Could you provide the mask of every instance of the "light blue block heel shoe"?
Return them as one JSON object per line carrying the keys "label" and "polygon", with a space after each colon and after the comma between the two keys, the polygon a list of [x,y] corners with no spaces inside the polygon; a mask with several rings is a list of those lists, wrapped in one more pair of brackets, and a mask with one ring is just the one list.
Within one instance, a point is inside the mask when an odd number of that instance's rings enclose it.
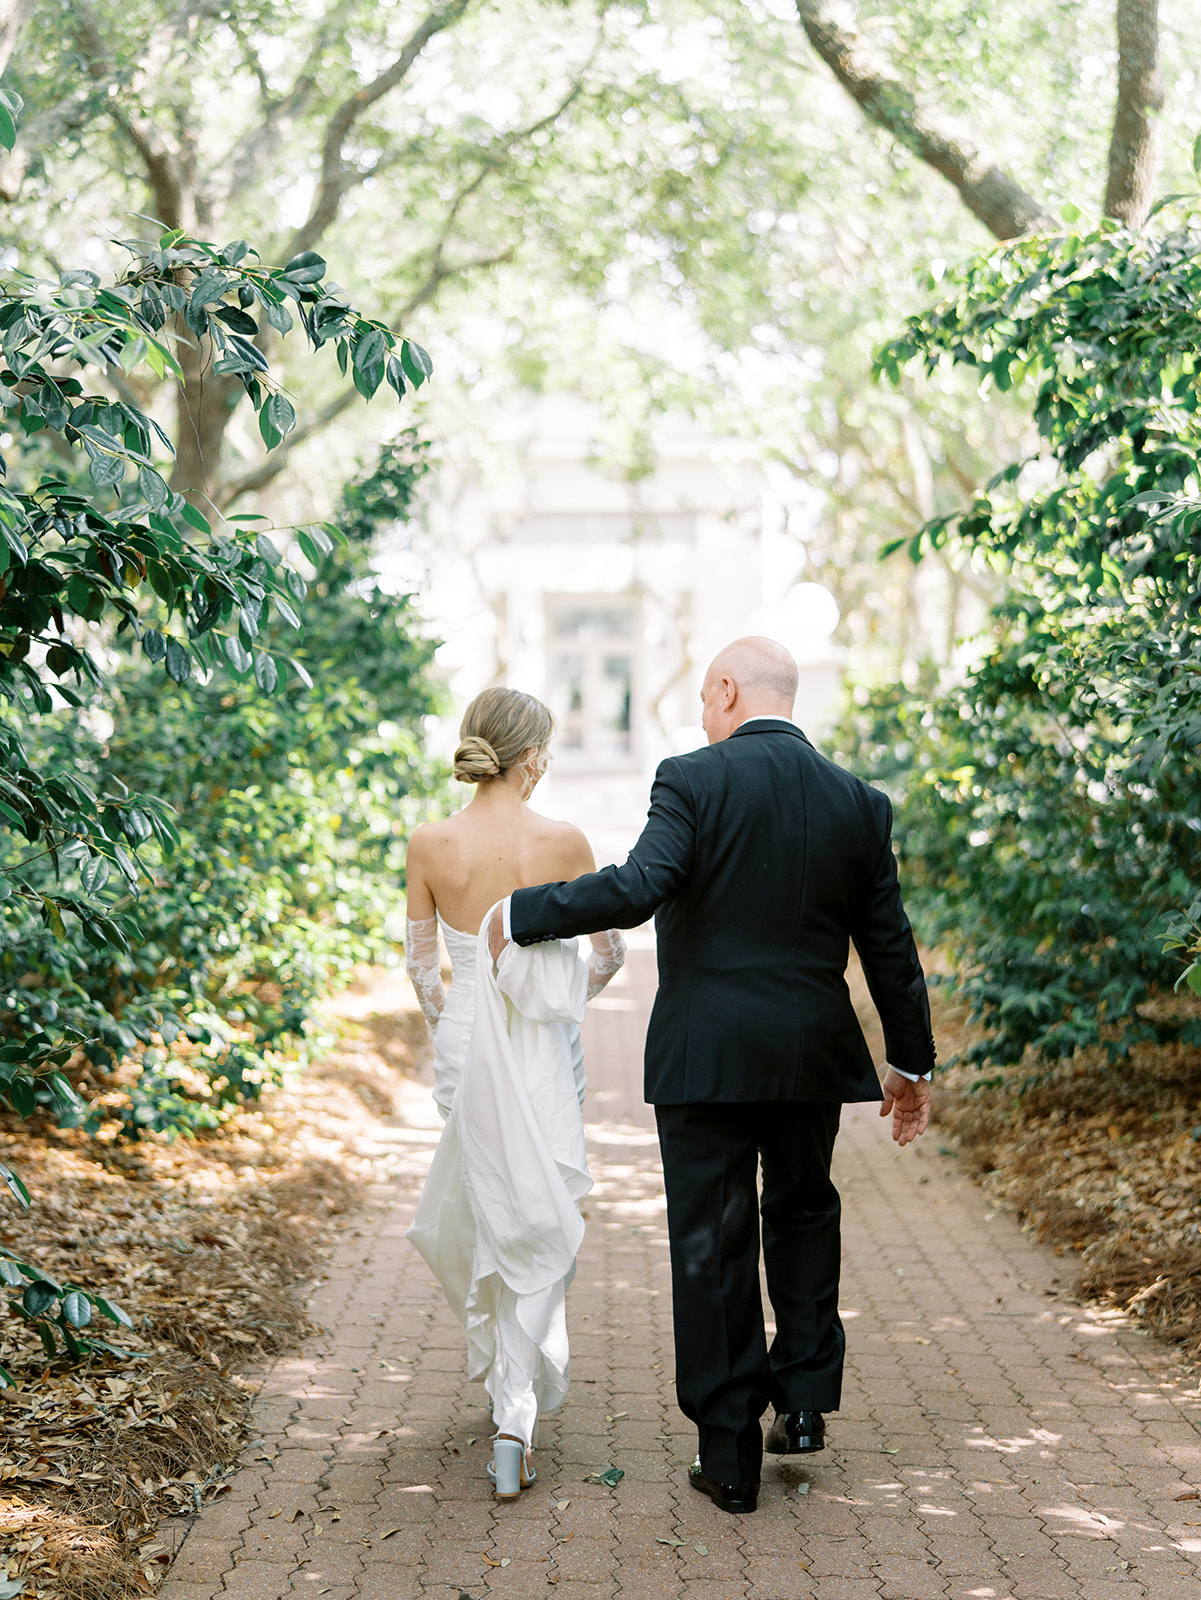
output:
{"label": "light blue block heel shoe", "polygon": [[498,1500],[511,1501],[519,1498],[522,1483],[525,1451],[522,1443],[518,1440],[496,1438],[493,1443],[493,1462],[487,1469]]}
{"label": "light blue block heel shoe", "polygon": [[[486,1471],[499,1499],[509,1500],[517,1498],[520,1491],[527,1489],[536,1481],[537,1472],[528,1466],[526,1449],[519,1440],[498,1437],[493,1440],[494,1456]],[[518,1465],[513,1469],[510,1464],[514,1458]],[[516,1471],[516,1483],[512,1482]]]}

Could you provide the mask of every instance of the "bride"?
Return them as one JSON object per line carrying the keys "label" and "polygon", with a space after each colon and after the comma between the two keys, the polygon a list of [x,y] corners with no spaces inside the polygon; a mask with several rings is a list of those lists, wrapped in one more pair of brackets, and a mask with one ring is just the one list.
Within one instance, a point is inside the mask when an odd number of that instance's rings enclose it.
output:
{"label": "bride", "polygon": [[[479,932],[493,907],[516,888],[572,879],[595,870],[591,848],[578,828],[537,815],[526,803],[548,766],[554,718],[541,701],[518,691],[492,687],[475,698],[464,715],[454,762],[454,778],[477,787],[470,804],[449,819],[416,829],[407,848],[408,973],[434,1037],[434,1098],[446,1123],[409,1235],[434,1270],[466,1329],[470,1377],[484,1377],[497,1431],[488,1472],[500,1499],[513,1499],[535,1479],[530,1458],[536,1416],[559,1405],[567,1392],[568,1350],[564,1301],[584,1228],[577,1202],[591,1186],[584,1150],[582,1107],[585,1085],[579,1027],[586,998],[597,994],[624,962],[625,943],[617,930],[591,936],[592,951],[586,966],[575,953],[575,940],[507,949],[495,966]],[[438,943],[440,927],[454,975],[448,996],[443,988]]]}

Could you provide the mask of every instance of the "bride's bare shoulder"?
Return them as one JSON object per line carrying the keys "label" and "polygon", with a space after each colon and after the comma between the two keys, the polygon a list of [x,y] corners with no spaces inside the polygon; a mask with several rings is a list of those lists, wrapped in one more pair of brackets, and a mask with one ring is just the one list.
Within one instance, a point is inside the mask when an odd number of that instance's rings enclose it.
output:
{"label": "bride's bare shoulder", "polygon": [[557,864],[565,877],[594,869],[593,852],[586,836],[581,829],[570,823],[537,815],[539,844]]}
{"label": "bride's bare shoulder", "polygon": [[415,828],[410,836],[407,847],[410,858],[414,856],[425,857],[436,854],[454,839],[457,817],[451,817],[425,823]]}

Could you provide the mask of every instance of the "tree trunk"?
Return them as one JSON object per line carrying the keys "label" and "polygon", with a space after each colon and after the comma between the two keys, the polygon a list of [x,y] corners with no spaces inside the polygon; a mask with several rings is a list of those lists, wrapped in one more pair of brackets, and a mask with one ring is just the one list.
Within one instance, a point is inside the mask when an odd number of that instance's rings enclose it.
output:
{"label": "tree trunk", "polygon": [[0,5],[0,74],[6,69],[14,49],[22,27],[31,8],[32,0],[4,0]]}
{"label": "tree trunk", "polygon": [[811,44],[868,117],[942,175],[955,188],[966,207],[999,239],[1009,239],[1051,224],[1038,201],[966,139],[953,135],[918,105],[911,91],[897,80],[886,76],[865,59],[854,36],[845,31],[826,14],[825,0],[796,0],[798,15]]}
{"label": "tree trunk", "polygon": [[1154,114],[1162,108],[1164,97],[1158,66],[1159,48],[1158,0],[1117,0],[1116,15],[1119,56],[1117,104],[1109,153],[1108,179],[1104,203],[1105,214],[1132,228],[1141,226],[1152,202],[1157,163]]}
{"label": "tree trunk", "polygon": [[197,346],[194,335],[180,322],[181,333],[189,342],[176,345],[176,355],[184,374],[177,391],[177,426],[175,432],[176,457],[169,484],[198,506],[206,515],[220,503],[219,485],[224,436],[234,409],[245,392],[239,380],[228,375],[216,375],[211,372],[212,350],[208,339]]}

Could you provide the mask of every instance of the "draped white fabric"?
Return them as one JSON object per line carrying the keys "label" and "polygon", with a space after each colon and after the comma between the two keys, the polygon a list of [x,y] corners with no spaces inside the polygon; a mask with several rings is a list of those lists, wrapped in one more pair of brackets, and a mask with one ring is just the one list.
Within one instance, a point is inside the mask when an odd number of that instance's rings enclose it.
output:
{"label": "draped white fabric", "polygon": [[499,1429],[530,1440],[534,1412],[554,1410],[568,1391],[568,1353],[563,1302],[585,1228],[577,1204],[593,1185],[587,1166],[576,1057],[590,974],[573,940],[505,949],[495,969],[488,950],[486,917],[476,948],[474,1023],[457,1087],[409,1235],[426,1259],[466,1328],[470,1377],[484,1376]]}

